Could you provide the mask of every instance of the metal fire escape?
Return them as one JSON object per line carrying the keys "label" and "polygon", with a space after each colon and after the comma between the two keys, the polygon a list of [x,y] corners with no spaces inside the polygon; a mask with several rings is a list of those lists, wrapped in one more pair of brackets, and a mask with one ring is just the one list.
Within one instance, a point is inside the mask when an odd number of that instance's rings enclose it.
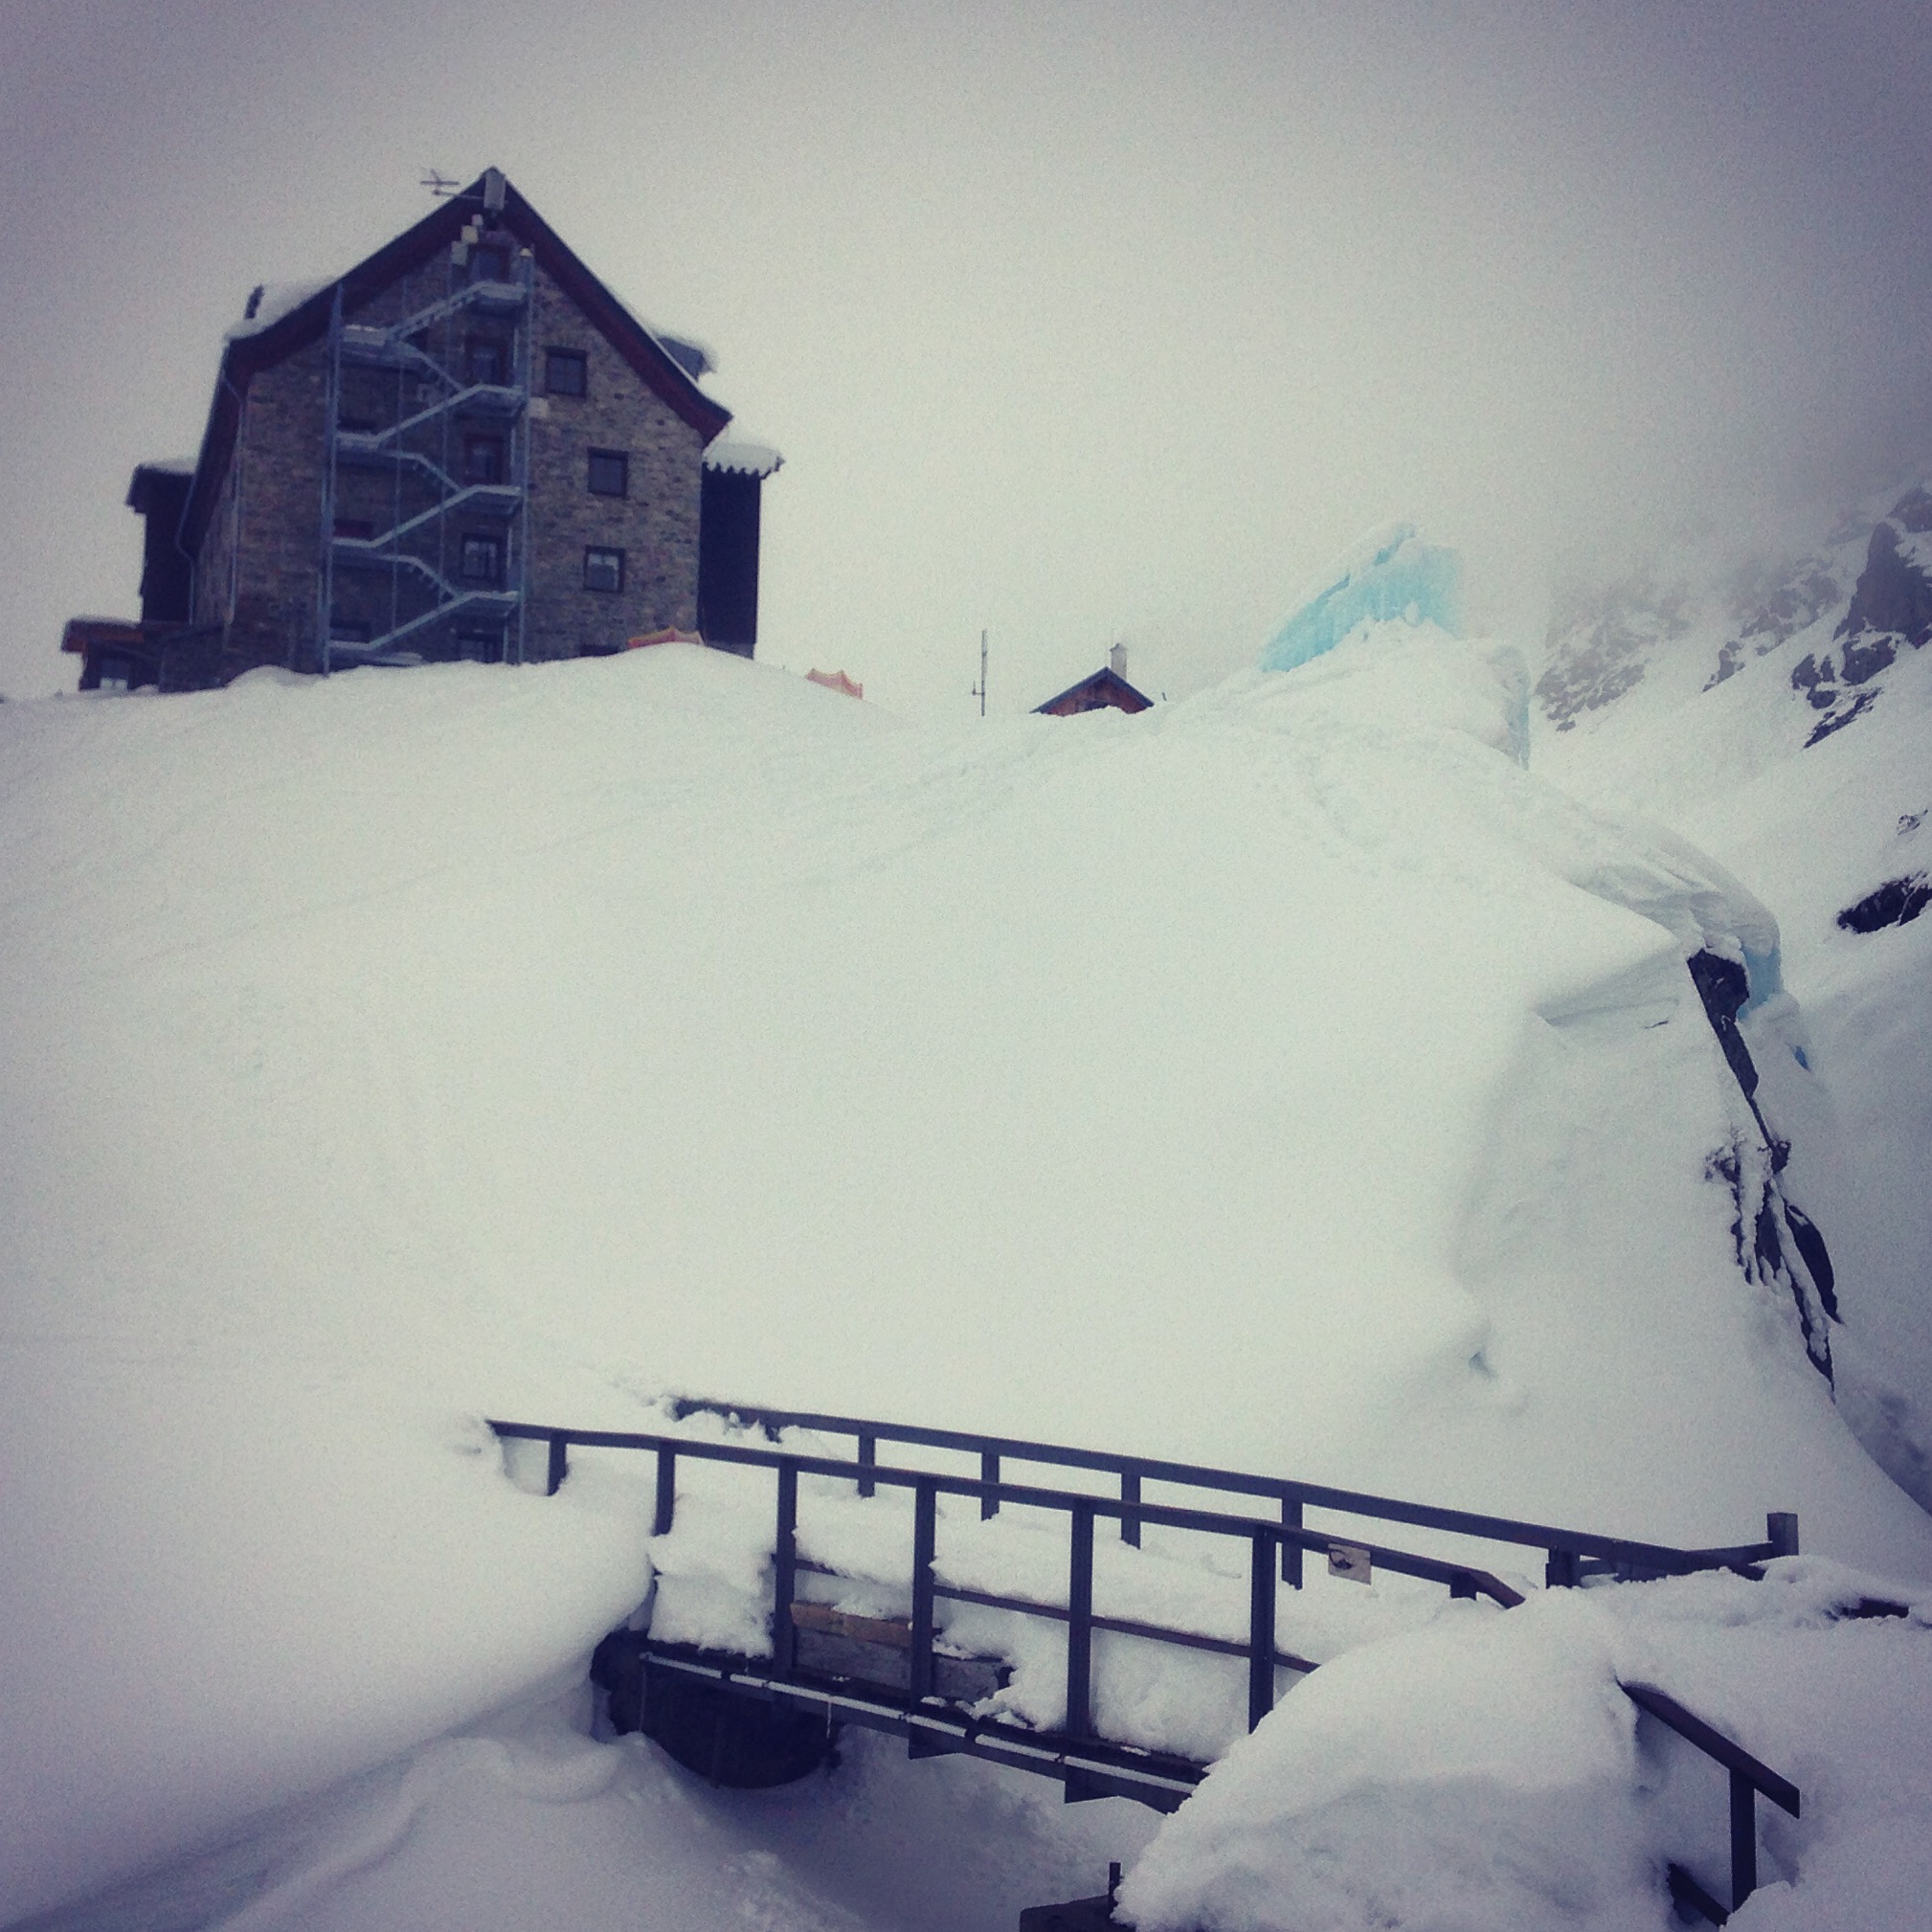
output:
{"label": "metal fire escape", "polygon": [[[330,321],[316,651],[320,671],[369,663],[399,664],[460,656],[523,663],[528,583],[528,411],[532,371],[533,257],[494,230],[495,213],[486,209],[471,218],[443,259],[403,284],[406,315],[375,325],[346,320],[339,285]],[[348,371],[377,371],[385,398],[374,416],[345,417]],[[476,326],[488,330],[491,367],[476,368]],[[378,515],[345,521],[345,500]],[[355,621],[344,618],[348,605],[368,614]]]}

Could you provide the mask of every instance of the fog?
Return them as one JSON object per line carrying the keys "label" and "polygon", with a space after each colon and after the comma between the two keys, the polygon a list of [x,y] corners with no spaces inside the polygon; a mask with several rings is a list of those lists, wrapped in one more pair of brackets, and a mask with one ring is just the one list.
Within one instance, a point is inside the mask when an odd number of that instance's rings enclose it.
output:
{"label": "fog", "polygon": [[1039,6],[650,5],[299,6],[0,0],[0,153],[11,189],[1,214],[0,691],[18,698],[73,685],[56,640],[66,616],[135,612],[140,526],[122,501],[134,462],[196,448],[223,331],[256,282],[335,275],[427,210],[426,168],[465,179],[498,164],[593,268],[646,316],[711,347],[714,392],[788,461],[768,488],[760,657],[799,669],[842,667],[896,709],[965,716],[986,628],[994,710],[1027,710],[1129,642],[1134,682],[1176,697],[1252,657],[1314,573],[1366,527],[1402,515],[1466,550],[1475,619],[1535,649],[1551,576],[1614,565],[1684,528],[1771,531],[1890,479],[1931,450],[1932,37],[1906,5]]}

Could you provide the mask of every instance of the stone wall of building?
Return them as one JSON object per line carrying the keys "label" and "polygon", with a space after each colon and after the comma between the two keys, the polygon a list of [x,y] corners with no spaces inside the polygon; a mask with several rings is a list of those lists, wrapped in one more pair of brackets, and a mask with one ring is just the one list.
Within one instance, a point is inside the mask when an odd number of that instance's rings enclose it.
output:
{"label": "stone wall of building", "polygon": [[[628,638],[670,625],[694,630],[697,618],[698,553],[703,438],[663,402],[562,292],[539,271],[534,307],[534,394],[529,429],[531,563],[527,655],[554,659],[621,645]],[[549,392],[545,382],[547,349],[579,350],[586,358],[586,393],[581,397]],[[628,493],[622,500],[592,493],[588,486],[591,450],[619,451],[628,457]],[[594,546],[621,550],[625,560],[623,587],[618,594],[585,588],[585,550]]]}
{"label": "stone wall of building", "polygon": [[[501,545],[505,580],[515,583],[518,545],[527,545],[523,655],[547,660],[615,648],[644,631],[697,625],[702,437],[655,393],[556,284],[538,270],[529,316],[498,317],[465,307],[429,326],[421,346],[461,379],[469,379],[475,355],[500,354],[505,381],[528,368],[533,395],[527,420],[439,416],[409,434],[408,445],[466,483],[466,437],[503,438],[505,474],[513,469],[516,438],[527,438],[528,509],[517,521],[474,505],[428,522],[405,546],[459,589],[464,536],[484,536]],[[195,564],[194,618],[226,623],[223,676],[263,663],[316,668],[330,349],[325,339],[255,374],[248,385],[235,455]],[[425,473],[410,465],[338,462],[333,514],[338,531],[379,536],[436,499]],[[345,564],[336,552],[329,597],[339,635],[380,636],[434,601],[421,573]],[[359,428],[387,427],[435,400],[436,383],[416,372],[345,364],[337,405],[338,421]],[[393,324],[445,298],[464,275],[444,254],[383,290],[346,320],[366,325]],[[403,640],[429,655],[477,654],[477,632],[502,634],[502,618],[474,610]],[[584,394],[567,394],[547,388],[547,349],[571,349],[584,356]],[[628,485],[621,498],[589,489],[591,451],[622,454]],[[585,558],[592,546],[623,553],[621,589],[592,588]],[[503,644],[513,657],[519,645],[514,623]]]}
{"label": "stone wall of building", "polygon": [[326,371],[326,349],[314,346],[254,376],[243,398],[235,452],[195,562],[193,610],[196,620],[223,622],[226,633],[220,662],[223,681],[264,663],[305,669],[311,661],[316,619]]}

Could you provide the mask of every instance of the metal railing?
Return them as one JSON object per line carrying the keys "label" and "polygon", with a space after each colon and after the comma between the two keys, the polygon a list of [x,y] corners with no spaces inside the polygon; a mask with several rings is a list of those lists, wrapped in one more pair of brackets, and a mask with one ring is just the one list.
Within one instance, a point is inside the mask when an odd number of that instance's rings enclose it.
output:
{"label": "metal railing", "polygon": [[[1757,1887],[1756,1796],[1761,1793],[1794,1818],[1800,1815],[1799,1788],[1654,1685],[1624,1682],[1622,1688],[1638,1708],[1658,1719],[1721,1765],[1729,1774],[1732,1912],[1737,1910]],[[1667,1873],[1674,1900],[1716,1925],[1726,1923],[1729,1914],[1684,1866],[1673,1863]]]}
{"label": "metal railing", "polygon": [[[772,1434],[784,1427],[855,1437],[857,1454],[846,1459],[771,1445],[647,1432],[580,1429],[491,1420],[499,1440],[546,1446],[545,1494],[554,1494],[566,1478],[572,1448],[640,1450],[656,1456],[654,1535],[666,1535],[675,1524],[681,1458],[771,1470],[775,1473],[770,1673],[684,1658],[663,1661],[768,1696],[794,1683],[799,1673],[798,1606],[800,1574],[836,1575],[799,1553],[798,1479],[809,1474],[851,1483],[860,1497],[886,1488],[911,1492],[910,1619],[906,1629],[907,1694],[894,1720],[914,1741],[946,1730],[944,1747],[1014,1760],[1047,1743],[1062,1753],[1112,1753],[1111,1777],[1146,1786],[1134,1794],[1171,1808],[1192,1784],[1185,1760],[1164,1759],[1159,1775],[1135,1780],[1133,1764],[1095,1731],[1091,1707],[1094,1636],[1108,1633],[1228,1656],[1246,1664],[1247,1728],[1256,1727],[1276,1702],[1276,1673],[1316,1668],[1276,1645],[1277,1581],[1301,1587],[1304,1552],[1321,1553],[1345,1576],[1386,1570],[1443,1584],[1456,1598],[1487,1597],[1504,1608],[1523,1602],[1521,1593],[1485,1568],[1378,1543],[1343,1542],[1302,1520],[1305,1506],[1546,1550],[1553,1584],[1577,1583],[1585,1561],[1602,1573],[1658,1574],[1751,1563],[1796,1547],[1795,1517],[1774,1517],[1767,1544],[1689,1552],[1190,1464],[820,1415],[685,1403],[677,1414],[720,1413]],[[947,1714],[935,1691],[935,1607],[946,1601],[1064,1623],[1067,1636],[1065,1725],[1052,1735]],[[1112,1520],[1123,1541],[1137,1545],[1146,1525],[1243,1541],[1248,1545],[1247,1635],[1240,1640],[1105,1614],[1094,1604],[1094,1530]],[[937,1545],[941,1495],[977,1499],[982,1520],[1009,1504],[1055,1513],[1067,1520],[1067,1584],[1064,1604],[973,1589],[940,1581]],[[1097,1471],[1114,1477],[1119,1493],[1112,1496],[1009,1480],[1011,1462]],[[1279,1519],[1147,1499],[1148,1482],[1274,1502]],[[961,1451],[977,1458],[977,1474],[882,1464],[881,1442]],[[844,1699],[861,1722],[876,1699]],[[1062,1762],[1070,1792],[1084,1774]]]}
{"label": "metal railing", "polygon": [[[881,1443],[935,1448],[978,1457],[982,1480],[997,1481],[1006,1461],[1093,1471],[1113,1476],[1130,1514],[1122,1517],[1124,1541],[1139,1541],[1132,1508],[1149,1482],[1275,1501],[1284,1530],[1301,1530],[1307,1508],[1545,1551],[1545,1583],[1551,1586],[1573,1585],[1595,1574],[1629,1580],[1720,1568],[1746,1570],[1772,1558],[1798,1553],[1798,1521],[1792,1513],[1768,1514],[1764,1542],[1720,1548],[1682,1549],[1296,1481],[1168,1460],[811,1412],[762,1408],[701,1399],[682,1399],[672,1408],[676,1420],[708,1413],[775,1432],[788,1427],[856,1438],[859,1464],[874,1463]],[[1284,1542],[1283,1581],[1299,1587],[1301,1548],[1326,1548],[1336,1539],[1320,1537],[1314,1541]],[[998,1510],[997,1498],[984,1508],[988,1516]]]}

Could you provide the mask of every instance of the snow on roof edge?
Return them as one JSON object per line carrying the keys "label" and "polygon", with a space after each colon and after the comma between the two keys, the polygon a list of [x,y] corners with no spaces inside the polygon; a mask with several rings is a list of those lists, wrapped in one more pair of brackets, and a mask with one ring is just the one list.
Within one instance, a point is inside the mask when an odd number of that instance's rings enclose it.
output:
{"label": "snow on roof edge", "polygon": [[784,458],[775,447],[750,438],[733,436],[728,430],[712,441],[704,452],[703,464],[706,470],[764,478],[773,474],[783,465]]}

